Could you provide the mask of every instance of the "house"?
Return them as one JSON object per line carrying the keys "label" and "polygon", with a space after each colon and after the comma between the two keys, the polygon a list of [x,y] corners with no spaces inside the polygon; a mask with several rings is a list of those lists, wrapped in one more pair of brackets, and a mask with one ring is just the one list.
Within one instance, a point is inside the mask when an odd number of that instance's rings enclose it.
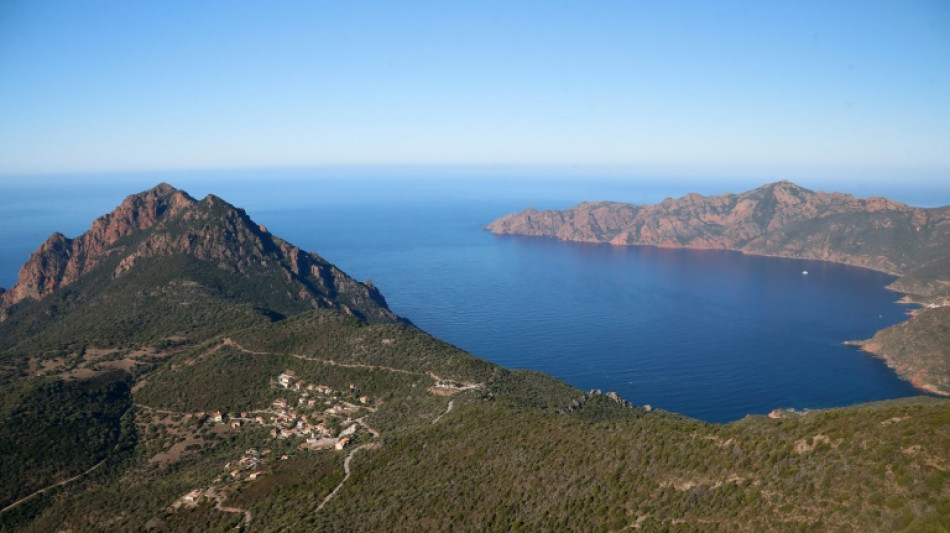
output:
{"label": "house", "polygon": [[249,480],[254,480],[258,479],[262,474],[262,471],[256,471],[249,474],[248,477]]}
{"label": "house", "polygon": [[360,403],[365,405],[366,404],[369,402],[369,397],[365,395],[361,396],[359,398]]}
{"label": "house", "polygon": [[231,427],[234,428],[240,428],[241,426],[241,422],[237,420],[233,421],[232,420]]}
{"label": "house", "polygon": [[278,376],[278,383],[285,388],[289,388],[296,378],[295,373],[289,370],[286,370]]}
{"label": "house", "polygon": [[278,408],[284,409],[286,408],[288,404],[286,399],[279,398],[275,400],[274,401],[272,405]]}
{"label": "house", "polygon": [[192,504],[198,501],[203,495],[203,491],[200,489],[194,489],[182,497],[181,501],[185,503]]}
{"label": "house", "polygon": [[248,414],[246,411],[242,411],[240,414],[240,417],[245,419],[248,418]]}
{"label": "house", "polygon": [[212,416],[212,420],[217,423],[220,423],[224,421],[224,419],[225,415],[220,411],[216,411]]}
{"label": "house", "polygon": [[344,449],[345,446],[349,444],[350,440],[348,437],[339,440],[336,442],[335,447],[336,450],[340,450]]}

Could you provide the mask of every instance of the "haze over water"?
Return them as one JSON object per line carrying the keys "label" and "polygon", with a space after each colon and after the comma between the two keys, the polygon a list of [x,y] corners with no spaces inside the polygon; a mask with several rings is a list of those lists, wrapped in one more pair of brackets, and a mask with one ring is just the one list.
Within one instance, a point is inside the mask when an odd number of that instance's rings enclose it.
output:
{"label": "haze over water", "polygon": [[[494,218],[526,207],[561,208],[589,198],[654,202],[666,195],[637,184],[611,182],[595,191],[609,196],[577,197],[595,192],[566,182],[549,186],[448,187],[442,182],[407,181],[209,182],[186,176],[165,176],[166,180],[199,198],[209,191],[243,208],[273,233],[329,260],[359,279],[370,279],[381,289],[393,310],[433,335],[503,366],[541,370],[583,389],[613,390],[638,405],[646,404],[709,421],[728,421],[780,407],[821,408],[918,394],[880,361],[841,344],[843,340],[868,338],[879,329],[902,320],[908,307],[894,303],[900,296],[883,288],[894,278],[872,271],[822,262],[753,257],[730,252],[677,250],[568,243],[539,238],[493,236],[479,228]],[[17,186],[0,200],[0,219],[10,236],[0,249],[0,286],[9,287],[19,266],[50,232],[49,224],[72,237],[87,229],[93,218],[112,209],[126,195],[156,184],[159,179],[140,185],[104,183],[94,187],[64,186],[53,192],[47,187]],[[708,192],[742,192],[732,184]]]}

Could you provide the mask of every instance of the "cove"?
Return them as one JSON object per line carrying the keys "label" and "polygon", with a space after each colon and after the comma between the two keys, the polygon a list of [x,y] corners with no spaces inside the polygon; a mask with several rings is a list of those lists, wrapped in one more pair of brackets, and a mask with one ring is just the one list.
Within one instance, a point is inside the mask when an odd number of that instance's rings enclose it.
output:
{"label": "cove", "polygon": [[614,390],[637,405],[645,404],[712,422],[725,422],[778,408],[817,409],[920,394],[880,361],[841,343],[846,340],[869,338],[876,331],[903,320],[908,307],[895,303],[900,295],[883,288],[895,278],[875,271],[826,262],[751,256],[735,252],[631,247],[563,242],[544,238],[493,235],[479,229],[504,208],[488,201],[408,207],[376,206],[371,212],[334,207],[263,213],[268,226],[308,249],[314,249],[360,279],[369,278],[380,287],[394,310],[431,334],[502,366],[543,371],[582,389]]}

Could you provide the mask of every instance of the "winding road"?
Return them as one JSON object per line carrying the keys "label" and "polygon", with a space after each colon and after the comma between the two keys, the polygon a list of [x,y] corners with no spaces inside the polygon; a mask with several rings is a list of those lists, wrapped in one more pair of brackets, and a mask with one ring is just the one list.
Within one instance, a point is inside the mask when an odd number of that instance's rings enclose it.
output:
{"label": "winding road", "polygon": [[432,421],[432,425],[438,422],[445,416],[451,412],[454,406],[454,399],[453,399],[448,402],[447,408],[445,412],[441,414]]}
{"label": "winding road", "polygon": [[355,448],[348,454],[344,461],[344,477],[331,493],[327,495],[314,512],[318,512],[322,510],[326,504],[330,502],[336,494],[340,491],[351,474],[351,470],[350,463],[355,453],[363,449],[375,448],[377,443],[366,443]]}
{"label": "winding road", "polygon": [[213,492],[209,490],[205,496],[212,497],[216,500],[215,507],[218,511],[230,513],[239,513],[244,515],[244,520],[243,527],[247,527],[250,523],[252,518],[252,513],[248,510],[235,507],[224,506],[223,504],[226,500],[226,496],[217,492]]}

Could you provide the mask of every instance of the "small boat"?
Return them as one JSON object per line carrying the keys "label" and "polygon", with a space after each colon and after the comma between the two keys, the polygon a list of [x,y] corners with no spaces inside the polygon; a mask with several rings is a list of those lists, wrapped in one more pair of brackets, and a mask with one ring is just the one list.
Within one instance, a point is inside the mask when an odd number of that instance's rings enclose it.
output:
{"label": "small boat", "polygon": [[805,271],[802,271],[802,275],[807,276],[809,274],[807,270],[803,270]]}

